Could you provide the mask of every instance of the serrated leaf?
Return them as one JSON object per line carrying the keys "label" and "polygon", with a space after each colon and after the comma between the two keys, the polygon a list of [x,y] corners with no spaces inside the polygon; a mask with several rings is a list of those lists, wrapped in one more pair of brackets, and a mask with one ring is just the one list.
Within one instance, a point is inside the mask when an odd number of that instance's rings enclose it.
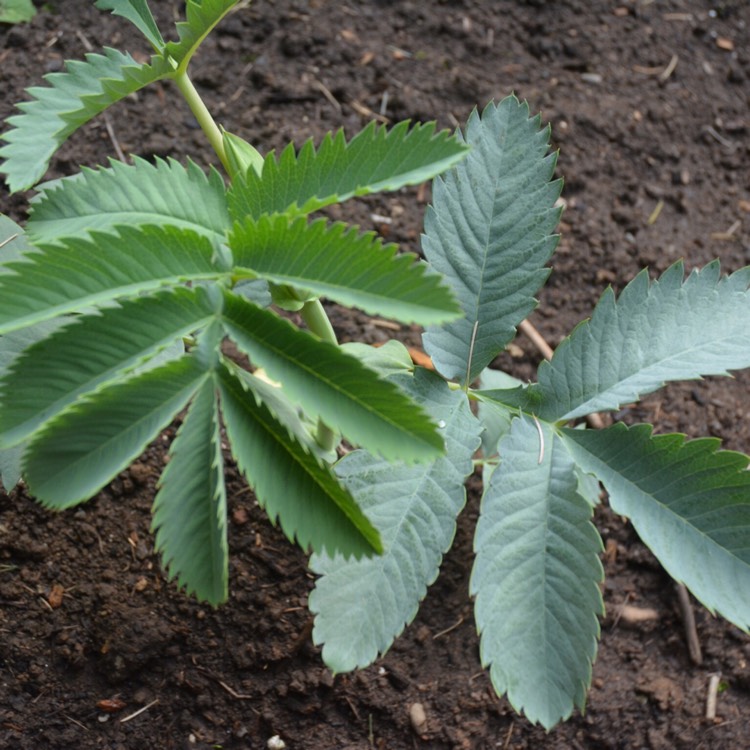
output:
{"label": "serrated leaf", "polygon": [[[66,327],[38,340],[13,362],[13,366],[0,382],[0,445],[7,447],[25,439],[50,418],[75,401],[78,397],[144,363],[173,342],[203,326],[216,314],[215,307],[205,290],[177,288],[148,297],[140,297],[106,309],[99,314],[70,319]],[[36,327],[9,334],[16,337]],[[0,348],[7,337],[0,339]]]}
{"label": "serrated leaf", "polygon": [[28,253],[22,261],[5,265],[14,273],[0,275],[0,333],[15,330],[43,320],[122,298],[189,281],[217,279],[227,275],[213,264],[214,247],[208,239],[192,231],[166,227],[148,226],[137,228],[120,226],[117,234],[92,233],[91,239],[71,238],[59,244],[42,245],[38,252]]}
{"label": "serrated leaf", "polygon": [[[509,432],[515,412],[507,405],[487,398],[478,398],[477,413],[484,427],[482,435],[482,452],[485,457],[497,455],[497,446],[500,438]],[[522,381],[502,371],[486,368],[480,375],[480,388],[485,389],[515,389],[523,386]],[[489,476],[485,470],[483,480],[486,487]]]}
{"label": "serrated leaf", "polygon": [[180,70],[185,70],[192,56],[205,38],[230,10],[237,4],[239,0],[188,0],[185,4],[185,20],[177,23],[178,41],[166,43],[164,54],[166,58],[170,57],[177,63]]}
{"label": "serrated leaf", "polygon": [[249,269],[275,284],[286,284],[338,302],[344,305],[358,307],[371,314],[382,315],[408,323],[428,324],[454,319],[459,311],[450,293],[437,275],[429,273],[426,264],[415,262],[414,255],[396,254],[396,245],[385,245],[372,233],[361,234],[342,223],[329,224],[322,218],[308,225],[307,218],[300,217],[291,222],[284,214],[236,224],[229,240],[236,267]]}
{"label": "serrated leaf", "polygon": [[135,25],[147,39],[157,52],[161,51],[165,43],[156,23],[146,0],[97,0],[96,7],[102,10],[109,10],[115,15],[125,18]]}
{"label": "serrated leaf", "polygon": [[574,706],[584,707],[597,645],[599,627],[596,615],[604,612],[598,584],[604,576],[598,556],[603,545],[591,521],[592,508],[577,492],[577,478],[572,459],[549,425],[523,417],[515,419],[510,432],[500,442],[501,465],[494,473],[483,498],[474,543],[476,555],[469,588],[475,598],[475,616],[480,635],[480,653],[483,665],[489,667],[492,683],[499,695],[505,694],[515,709],[548,729],[572,713]]}
{"label": "serrated leaf", "polygon": [[226,291],[223,320],[227,332],[256,365],[262,367],[274,381],[280,382],[288,396],[300,405],[310,417],[318,417],[352,441],[388,459],[410,461],[430,460],[440,454],[443,448],[442,437],[423,412],[394,385],[383,380],[353,357],[346,355],[336,347],[294,327],[289,322]]}
{"label": "serrated leaf", "polygon": [[309,213],[331,203],[344,201],[354,196],[392,190],[426,181],[455,164],[463,157],[467,149],[447,131],[435,132],[435,123],[417,124],[410,128],[408,122],[399,123],[389,130],[372,122],[347,143],[342,130],[333,135],[327,134],[316,151],[312,141],[305,142],[298,155],[291,143],[278,158],[272,153],[266,157],[260,177],[253,168],[234,180],[228,194],[231,214],[235,220],[242,221],[248,216],[256,219],[265,214],[284,213],[293,207],[301,213]]}
{"label": "serrated leaf", "polygon": [[45,506],[63,509],[87,500],[132,462],[188,402],[207,376],[204,368],[198,366],[194,358],[187,356],[124,382],[115,384],[76,403],[44,425],[32,440],[24,457],[24,473],[30,490]]}
{"label": "serrated leaf", "polygon": [[[46,337],[52,333],[64,323],[64,319],[54,319],[39,324],[4,336],[0,336],[0,376],[4,376],[22,352],[28,347],[37,341]],[[25,449],[25,443],[11,448],[0,449],[0,481],[6,492],[10,492],[12,488],[16,486],[21,477],[22,456]],[[2,223],[0,218],[0,232],[2,229]]]}
{"label": "serrated leaf", "polygon": [[23,113],[7,118],[6,123],[11,127],[0,138],[7,142],[0,150],[0,173],[7,174],[7,182],[12,192],[30,188],[43,178],[51,158],[60,145],[77,129],[111,105],[149,84],[172,73],[172,69],[162,60],[154,57],[153,64],[138,64],[130,55],[108,48],[104,54],[88,54],[85,61],[68,61],[64,73],[51,73],[45,76],[48,86],[27,88],[31,100],[17,105]]}
{"label": "serrated leaf", "polygon": [[569,420],[598,411],[615,410],[659,388],[669,381],[693,379],[708,375],[728,375],[728,370],[750,367],[750,298],[748,269],[743,269],[728,277],[720,278],[719,263],[715,261],[701,270],[694,270],[685,281],[682,262],[675,263],[656,281],[650,283],[645,270],[628,284],[617,301],[611,288],[603,294],[590,320],[583,322],[561,343],[550,362],[540,364],[538,389],[544,404],[538,414],[549,420]]}
{"label": "serrated leaf", "polygon": [[540,129],[540,116],[529,118],[528,105],[510,96],[497,105],[490,103],[480,115],[475,111],[468,121],[465,138],[472,150],[466,160],[433,182],[433,206],[426,211],[423,253],[431,265],[444,276],[463,308],[464,318],[437,328],[431,328],[424,334],[424,345],[437,370],[449,379],[472,382],[515,335],[517,325],[536,307],[535,293],[542,286],[550,270],[545,267],[558,241],[553,233],[561,212],[554,207],[561,190],[561,181],[551,182],[557,156],[549,153],[549,129]]}
{"label": "serrated leaf", "polygon": [[440,421],[446,442],[446,456],[421,466],[395,466],[360,450],[346,455],[336,467],[336,472],[382,535],[385,551],[382,556],[357,561],[317,554],[311,558],[311,569],[320,576],[310,597],[310,608],[316,615],[313,639],[316,644],[323,644],[323,659],[334,672],[343,672],[372,663],[379,653],[384,653],[415,615],[428,587],[437,576],[442,557],[452,544],[458,515],[465,503],[465,479],[473,470],[471,458],[479,443],[480,426],[471,413],[465,392],[450,390],[443,380],[425,370],[417,369],[414,376],[400,375],[394,379],[435,419]]}
{"label": "serrated leaf", "polygon": [[750,458],[739,453],[719,450],[719,439],[708,438],[686,441],[684,435],[652,435],[650,424],[628,428],[616,423],[603,431],[563,429],[562,436],[572,455],[584,470],[597,476],[607,489],[614,512],[628,517],[644,543],[650,547],[666,570],[676,581],[683,582],[709,610],[716,611],[745,631],[750,627],[750,474],[747,469]]}
{"label": "serrated leaf", "polygon": [[261,504],[274,522],[278,521],[286,536],[306,549],[338,551],[345,555],[363,556],[382,549],[378,532],[364,515],[350,495],[327,469],[275,418],[274,414],[224,368],[220,376],[221,407],[233,456]]}
{"label": "serrated leaf", "polygon": [[227,512],[217,395],[214,379],[208,379],[196,395],[170,449],[170,459],[159,481],[160,488],[154,502],[152,528],[156,533],[156,551],[162,554],[163,563],[171,578],[177,578],[178,585],[201,600],[216,606],[226,600],[228,575]]}
{"label": "serrated leaf", "polygon": [[84,237],[93,231],[111,232],[121,225],[169,225],[194,231],[218,243],[223,242],[230,225],[223,180],[213,168],[208,176],[191,161],[186,168],[173,159],[165,160],[159,159],[153,164],[136,157],[132,166],[111,159],[109,168],[83,169],[79,174],[41,186],[42,193],[34,198],[27,231],[31,240],[38,243],[49,242],[71,237]]}

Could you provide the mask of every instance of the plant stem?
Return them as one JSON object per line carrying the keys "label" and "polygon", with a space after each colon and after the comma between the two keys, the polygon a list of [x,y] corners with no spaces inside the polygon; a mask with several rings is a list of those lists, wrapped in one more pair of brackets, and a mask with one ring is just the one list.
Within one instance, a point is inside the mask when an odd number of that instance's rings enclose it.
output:
{"label": "plant stem", "polygon": [[208,140],[221,162],[226,172],[230,175],[229,163],[224,149],[222,133],[189,77],[186,70],[176,72],[173,80],[182,94]]}
{"label": "plant stem", "polygon": [[[319,300],[313,300],[305,303],[301,309],[300,313],[309,330],[323,340],[338,346],[337,339],[329,318]],[[326,452],[334,449],[336,442],[335,433],[320,419],[317,428],[316,441]]]}

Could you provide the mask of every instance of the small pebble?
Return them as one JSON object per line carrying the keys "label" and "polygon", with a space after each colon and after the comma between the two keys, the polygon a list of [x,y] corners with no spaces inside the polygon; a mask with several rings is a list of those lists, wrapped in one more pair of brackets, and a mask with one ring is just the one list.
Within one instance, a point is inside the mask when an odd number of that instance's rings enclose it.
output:
{"label": "small pebble", "polygon": [[275,735],[267,741],[267,746],[268,750],[285,750],[286,746],[285,742],[277,735]]}
{"label": "small pebble", "polygon": [[426,713],[423,705],[417,702],[412,704],[409,709],[409,716],[413,729],[420,735],[427,733],[427,722]]}

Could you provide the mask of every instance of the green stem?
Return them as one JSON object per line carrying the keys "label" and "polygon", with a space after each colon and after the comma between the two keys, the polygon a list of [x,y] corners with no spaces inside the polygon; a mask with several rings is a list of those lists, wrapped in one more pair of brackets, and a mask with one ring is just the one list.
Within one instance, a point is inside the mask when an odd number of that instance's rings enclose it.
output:
{"label": "green stem", "polygon": [[[314,300],[305,303],[301,309],[300,313],[309,330],[323,340],[338,346],[338,341],[330,321],[320,301]],[[335,449],[336,439],[335,433],[320,419],[317,428],[316,441],[326,452]]]}
{"label": "green stem", "polygon": [[230,175],[230,169],[223,143],[222,133],[189,77],[186,70],[181,70],[175,74],[174,79],[175,83],[185,99],[209,142],[219,158],[226,172]]}

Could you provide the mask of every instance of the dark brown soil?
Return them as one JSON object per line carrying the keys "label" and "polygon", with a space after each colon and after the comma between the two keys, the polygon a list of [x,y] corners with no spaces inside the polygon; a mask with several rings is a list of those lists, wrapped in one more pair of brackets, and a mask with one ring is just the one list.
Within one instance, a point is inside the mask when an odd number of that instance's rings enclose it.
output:
{"label": "dark brown soil", "polygon": [[[481,668],[468,594],[472,526],[477,510],[476,482],[455,543],[416,620],[383,660],[358,674],[331,676],[311,643],[307,596],[312,583],[303,555],[270,526],[237,476],[230,476],[231,600],[217,612],[183,597],[164,579],[149,534],[149,509],[169,432],[133,467],[90,503],[57,516],[44,511],[19,490],[0,497],[0,747],[17,749],[265,748],[275,734],[291,749],[638,748],[750,748],[750,638],[695,605],[704,663],[696,666],[689,657],[673,585],[625,521],[601,509],[598,524],[611,555],[605,559],[607,615],[587,711],[547,734],[513,713],[506,701],[495,697]],[[381,110],[390,119],[435,119],[449,128],[466,119],[472,107],[515,91],[552,124],[567,205],[552,276],[533,321],[553,345],[588,313],[608,282],[618,290],[644,265],[657,274],[681,256],[692,267],[719,256],[728,272],[750,261],[750,5],[744,0],[666,0],[406,1],[260,0],[226,20],[195,61],[194,80],[223,125],[267,149],[343,126],[351,133]],[[85,0],[50,2],[30,26],[0,27],[0,117],[8,116],[23,87],[60,68],[63,60],[109,44],[138,54],[147,51],[126,23],[98,12]],[[750,376],[674,386],[619,416],[655,422],[658,430],[721,436],[732,449],[750,450]],[[111,112],[115,136],[126,153],[211,159],[200,133],[173,90],[156,86],[118,106]],[[372,225],[409,249],[417,249],[423,203],[414,189],[345,208],[341,215]],[[101,119],[76,134],[52,166],[53,177],[105,161],[114,148]],[[359,315],[333,310],[341,339],[381,340],[394,334]],[[540,355],[521,338],[497,365],[530,379]],[[717,720],[704,719],[707,682],[717,672],[722,681]],[[622,603],[655,610],[655,619],[631,626],[617,616]],[[420,737],[410,725],[409,708],[417,702],[426,710],[427,729]],[[1,195],[0,210],[22,219],[25,197]],[[156,2],[163,28],[181,3]],[[120,712],[107,713],[106,700],[124,703]],[[417,345],[418,331],[395,332]]]}

